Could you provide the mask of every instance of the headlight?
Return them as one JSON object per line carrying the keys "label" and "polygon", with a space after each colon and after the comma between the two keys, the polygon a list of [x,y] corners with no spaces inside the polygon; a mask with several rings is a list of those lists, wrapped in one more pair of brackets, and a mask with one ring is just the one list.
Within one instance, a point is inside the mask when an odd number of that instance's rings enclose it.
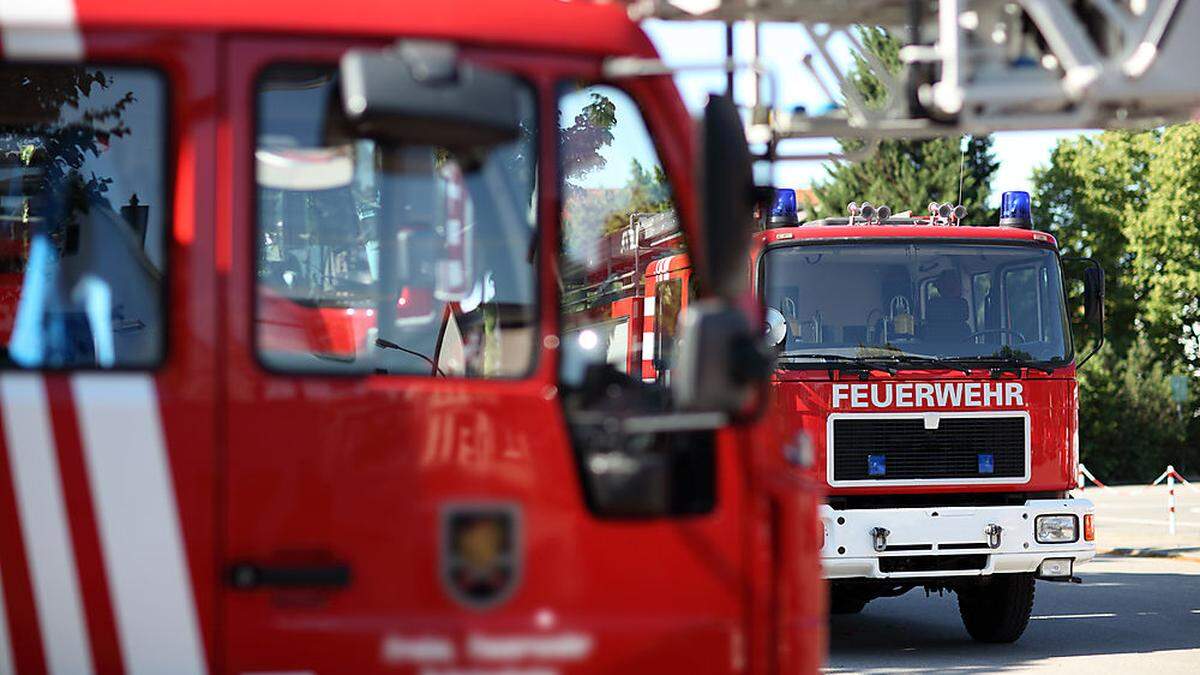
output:
{"label": "headlight", "polygon": [[1078,540],[1078,518],[1073,515],[1045,515],[1035,518],[1035,537],[1037,542],[1042,544],[1063,543],[1070,543]]}

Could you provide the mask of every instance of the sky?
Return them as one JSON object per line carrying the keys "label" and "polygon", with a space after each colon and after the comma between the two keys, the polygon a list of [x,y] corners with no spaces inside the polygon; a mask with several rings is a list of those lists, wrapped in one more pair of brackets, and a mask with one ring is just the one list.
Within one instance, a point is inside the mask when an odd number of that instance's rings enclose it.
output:
{"label": "sky", "polygon": [[[798,104],[815,111],[830,101],[802,64],[803,54],[817,50],[799,25],[765,24],[761,26],[760,56],[777,73],[776,86],[780,102],[786,110]],[[1009,190],[1032,190],[1031,175],[1034,168],[1047,163],[1052,150],[1059,139],[1079,136],[1080,130],[996,133],[993,148],[1000,166],[993,180],[992,201],[998,204],[1001,192]],[[643,25],[667,64],[674,67],[696,64],[714,64],[724,58],[724,26],[718,23],[645,21]],[[700,73],[684,71],[675,77],[689,110],[698,114],[709,91],[724,91],[725,76],[720,72]],[[773,183],[779,187],[805,188],[827,176],[824,163],[815,161],[777,163]],[[752,32],[747,24],[739,24],[735,30],[735,47],[739,56],[748,54],[752,46]],[[832,140],[796,142],[792,148],[826,152],[837,148]],[[742,74],[735,83],[738,101],[745,101],[752,92],[752,80],[748,74]],[[843,63],[849,62],[851,46],[844,41],[835,41],[829,46],[834,58]],[[817,66],[827,88],[836,93],[840,88],[829,70]],[[913,204],[902,207],[920,209],[927,201],[916,195]]]}

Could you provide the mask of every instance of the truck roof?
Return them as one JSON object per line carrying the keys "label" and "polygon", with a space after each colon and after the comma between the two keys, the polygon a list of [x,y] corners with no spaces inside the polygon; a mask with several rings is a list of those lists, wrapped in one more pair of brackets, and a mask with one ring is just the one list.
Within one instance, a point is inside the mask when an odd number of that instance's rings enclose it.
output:
{"label": "truck roof", "polygon": [[815,224],[769,229],[756,233],[756,237],[765,244],[803,240],[858,239],[966,239],[1027,241],[1047,244],[1057,247],[1056,238],[1045,232],[1019,228],[995,226],[903,224],[883,224],[829,225]]}
{"label": "truck roof", "polygon": [[[595,54],[654,55],[650,40],[629,18],[624,5],[580,0],[403,0],[342,0],[335,2],[308,0],[169,0],[74,0],[75,14],[73,22],[51,7],[43,11],[33,7],[3,19],[4,30],[76,28],[83,29],[185,29],[232,33],[375,37],[422,37],[501,47],[506,46]],[[61,3],[43,3],[57,7]]]}

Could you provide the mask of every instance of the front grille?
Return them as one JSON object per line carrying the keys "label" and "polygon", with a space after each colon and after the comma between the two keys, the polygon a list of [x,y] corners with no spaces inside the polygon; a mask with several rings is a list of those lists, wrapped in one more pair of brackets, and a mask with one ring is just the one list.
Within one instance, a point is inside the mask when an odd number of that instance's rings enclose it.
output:
{"label": "front grille", "polygon": [[832,432],[833,481],[915,481],[935,479],[1022,479],[1025,475],[1025,418],[1016,416],[988,417],[941,417],[937,429],[926,429],[923,418],[866,417],[834,418]]}
{"label": "front grille", "polygon": [[941,556],[890,556],[880,558],[880,570],[885,573],[910,572],[922,572],[976,570],[984,569],[987,563],[987,555],[983,554],[968,555],[958,554]]}

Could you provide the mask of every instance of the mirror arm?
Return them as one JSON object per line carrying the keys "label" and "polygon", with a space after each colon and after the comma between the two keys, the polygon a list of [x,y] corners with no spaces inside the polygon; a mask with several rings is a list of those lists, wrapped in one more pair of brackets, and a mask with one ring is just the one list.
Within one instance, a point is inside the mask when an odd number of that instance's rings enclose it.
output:
{"label": "mirror arm", "polygon": [[[1105,343],[1105,332],[1104,328],[1105,320],[1105,314],[1103,306],[1105,297],[1103,286],[1103,270],[1098,261],[1090,257],[1076,256],[1062,257],[1062,262],[1082,262],[1087,264],[1100,271],[1101,277],[1101,287],[1099,291],[1099,297],[1101,306],[1097,340],[1093,346],[1083,358],[1077,360],[1076,365],[1077,369],[1081,367],[1097,353],[1098,353]],[[1086,300],[1086,289],[1085,291],[1085,302]]]}
{"label": "mirror arm", "polygon": [[1081,359],[1077,361],[1076,366],[1077,369],[1081,367],[1103,347],[1105,341],[1104,336],[1103,323],[1101,323],[1098,339],[1092,349]]}

